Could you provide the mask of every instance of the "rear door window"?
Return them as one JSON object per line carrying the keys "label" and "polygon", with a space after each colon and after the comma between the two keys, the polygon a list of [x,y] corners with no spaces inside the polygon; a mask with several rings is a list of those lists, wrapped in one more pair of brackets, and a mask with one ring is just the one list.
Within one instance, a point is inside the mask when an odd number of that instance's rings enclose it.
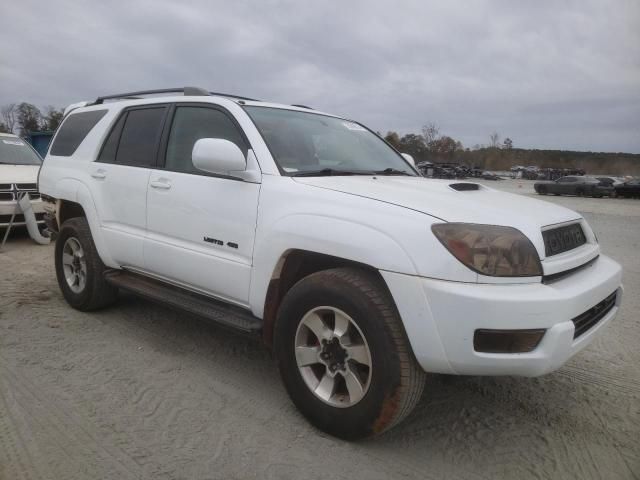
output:
{"label": "rear door window", "polygon": [[98,122],[107,113],[107,109],[89,111],[70,114],[62,124],[50,149],[50,155],[61,156],[69,156],[73,155],[79,146],[93,128]]}
{"label": "rear door window", "polygon": [[[115,163],[133,166],[148,167],[155,166],[159,142],[165,117],[167,110],[166,106],[133,109],[128,111],[123,121],[122,130],[119,134],[119,142],[115,154]],[[102,154],[113,155],[114,141],[109,137],[105,143]],[[118,123],[111,134],[118,134]]]}

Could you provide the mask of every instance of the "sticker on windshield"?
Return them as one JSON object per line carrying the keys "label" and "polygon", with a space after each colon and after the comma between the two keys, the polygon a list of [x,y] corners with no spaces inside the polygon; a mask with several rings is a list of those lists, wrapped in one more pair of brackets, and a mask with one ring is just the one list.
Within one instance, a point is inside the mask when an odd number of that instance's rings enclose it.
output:
{"label": "sticker on windshield", "polygon": [[18,140],[4,140],[4,139],[2,140],[4,144],[19,146],[24,146],[24,143]]}
{"label": "sticker on windshield", "polygon": [[350,130],[357,131],[366,131],[366,129],[359,125],[355,123],[351,122],[342,122],[345,127]]}

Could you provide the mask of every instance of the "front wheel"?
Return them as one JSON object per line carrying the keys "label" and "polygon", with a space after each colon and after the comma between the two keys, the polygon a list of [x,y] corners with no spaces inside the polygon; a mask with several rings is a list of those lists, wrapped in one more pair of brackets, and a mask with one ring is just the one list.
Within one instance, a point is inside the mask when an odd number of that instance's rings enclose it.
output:
{"label": "front wheel", "polygon": [[312,424],[325,432],[344,439],[363,438],[381,433],[397,424],[410,413],[421,396],[426,376],[416,362],[394,303],[382,280],[375,273],[351,268],[340,268],[315,273],[299,281],[286,295],[279,311],[275,334],[275,351],[284,384],[295,405]]}
{"label": "front wheel", "polygon": [[56,240],[55,253],[55,264],[56,274],[59,286],[65,299],[72,307],[82,311],[90,311],[105,307],[114,302],[117,296],[117,289],[106,282],[103,275],[106,268],[99,256],[92,238],[89,226],[85,218],[77,217],[65,221]]}

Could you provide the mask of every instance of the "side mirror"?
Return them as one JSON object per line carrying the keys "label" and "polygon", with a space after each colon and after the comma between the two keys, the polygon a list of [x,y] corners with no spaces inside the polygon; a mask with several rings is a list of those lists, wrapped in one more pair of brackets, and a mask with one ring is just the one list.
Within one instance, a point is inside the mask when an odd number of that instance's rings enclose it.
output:
{"label": "side mirror", "polygon": [[247,164],[245,156],[237,145],[227,140],[212,138],[203,138],[196,141],[192,150],[192,162],[195,167],[200,170],[211,173],[225,175],[231,175],[246,170]]}
{"label": "side mirror", "polygon": [[402,157],[406,160],[415,168],[416,166],[414,158],[409,154],[405,153],[401,153]]}

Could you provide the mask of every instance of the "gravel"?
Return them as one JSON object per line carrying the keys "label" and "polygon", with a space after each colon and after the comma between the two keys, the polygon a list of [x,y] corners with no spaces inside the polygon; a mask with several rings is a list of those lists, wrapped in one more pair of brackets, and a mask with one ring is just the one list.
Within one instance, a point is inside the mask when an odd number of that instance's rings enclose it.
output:
{"label": "gravel", "polygon": [[[256,478],[277,479],[496,478],[589,478],[640,479],[640,328],[637,321],[640,304],[640,200],[539,197],[581,211],[593,227],[605,252],[624,265],[625,296],[619,316],[599,339],[556,372],[540,378],[430,376],[420,405],[403,424],[379,438],[350,444],[328,436],[310,427],[290,403],[269,354],[256,339],[235,334],[216,326],[124,294],[116,307],[90,314],[75,311],[64,303],[55,281],[52,246],[36,246],[24,234],[12,237],[6,252],[0,254],[0,479],[171,479]],[[500,182],[482,182],[488,186],[533,196],[532,182],[507,180]]]}

